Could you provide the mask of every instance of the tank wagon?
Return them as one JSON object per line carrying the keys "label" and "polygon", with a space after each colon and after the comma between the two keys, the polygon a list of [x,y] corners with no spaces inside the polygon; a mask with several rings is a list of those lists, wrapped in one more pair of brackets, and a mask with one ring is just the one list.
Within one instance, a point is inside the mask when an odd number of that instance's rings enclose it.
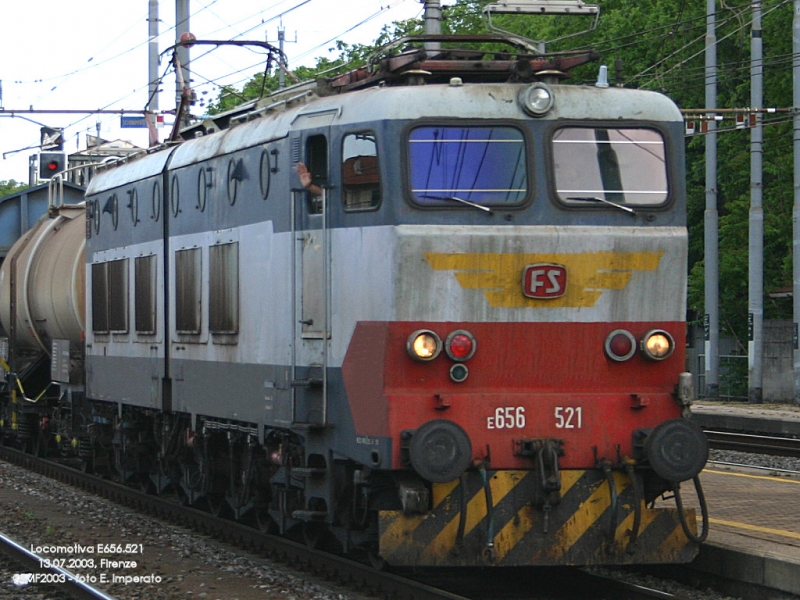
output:
{"label": "tank wagon", "polygon": [[[413,47],[418,41],[499,41],[494,34],[471,39],[425,36],[403,40],[412,47],[388,52],[369,69],[294,87],[184,131],[184,140],[107,169],[91,180],[84,207],[53,207],[55,216],[13,249],[2,274],[3,325],[16,336],[3,419],[4,440],[41,452],[58,453],[129,482],[279,533],[398,566],[570,565],[691,561],[701,540],[694,510],[655,502],[696,477],[708,458],[705,438],[688,420],[692,383],[684,368],[687,241],[682,115],[669,99],[656,93],[603,85],[567,85],[569,68],[595,58],[591,53],[540,56],[517,46],[495,53]],[[60,317],[27,307],[35,293],[33,249],[72,236],[47,269],[62,275],[63,292],[48,292],[73,321],[54,327]],[[56,387],[37,399],[22,387],[22,364],[35,364],[36,351],[53,359]],[[298,163],[308,166],[313,192],[301,184]]]}

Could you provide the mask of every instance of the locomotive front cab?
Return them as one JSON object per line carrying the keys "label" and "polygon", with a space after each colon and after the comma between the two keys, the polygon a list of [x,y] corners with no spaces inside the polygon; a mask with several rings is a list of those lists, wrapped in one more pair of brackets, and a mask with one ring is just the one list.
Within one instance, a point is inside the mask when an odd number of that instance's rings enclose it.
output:
{"label": "locomotive front cab", "polygon": [[[380,554],[393,565],[551,565],[690,561],[698,549],[694,510],[652,507],[653,500],[699,474],[709,452],[703,434],[685,419],[691,399],[690,375],[684,373],[686,243],[682,120],[676,107],[662,96],[630,90],[537,85],[491,87],[469,94],[514,110],[484,110],[491,118],[426,118],[408,122],[403,129],[405,202],[407,206],[387,245],[395,264],[391,321],[357,323],[343,366],[344,381],[358,433],[392,437],[392,468],[405,473],[396,484],[399,509],[380,511]],[[459,106],[458,89],[436,90],[448,106]]]}

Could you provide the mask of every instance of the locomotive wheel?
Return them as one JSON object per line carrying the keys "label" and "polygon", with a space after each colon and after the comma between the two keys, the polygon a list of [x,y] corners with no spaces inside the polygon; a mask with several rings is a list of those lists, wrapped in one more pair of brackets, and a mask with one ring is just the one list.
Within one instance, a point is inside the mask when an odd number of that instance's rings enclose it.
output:
{"label": "locomotive wheel", "polygon": [[179,488],[179,495],[183,503],[189,505],[195,505],[207,495],[207,479],[200,466],[192,463],[181,463],[181,479]]}
{"label": "locomotive wheel", "polygon": [[263,508],[256,511],[255,516],[256,527],[263,533],[274,534],[278,532],[278,528],[277,525],[267,509]]}
{"label": "locomotive wheel", "polygon": [[326,551],[326,552],[343,554],[343,548],[336,537],[325,524],[312,522],[303,523],[302,533],[303,541],[309,548]]}
{"label": "locomotive wheel", "polygon": [[154,493],[155,489],[154,485],[150,479],[149,474],[138,474],[135,478],[136,485],[134,486],[140,491],[144,493]]}
{"label": "locomotive wheel", "polygon": [[47,448],[48,444],[47,434],[40,430],[31,438],[32,449],[31,453],[36,457],[45,458],[48,456]]}
{"label": "locomotive wheel", "polygon": [[226,506],[226,502],[224,498],[216,494],[209,494],[204,497],[204,502],[207,508],[208,512],[216,517],[220,517],[225,512]]}
{"label": "locomotive wheel", "polygon": [[303,540],[306,546],[313,549],[321,549],[321,542],[324,535],[325,534],[324,527],[319,524],[313,523],[305,523],[303,526]]}
{"label": "locomotive wheel", "polygon": [[369,549],[367,552],[367,558],[370,565],[377,570],[382,570],[386,569],[388,565],[384,558],[379,555],[377,549]]}

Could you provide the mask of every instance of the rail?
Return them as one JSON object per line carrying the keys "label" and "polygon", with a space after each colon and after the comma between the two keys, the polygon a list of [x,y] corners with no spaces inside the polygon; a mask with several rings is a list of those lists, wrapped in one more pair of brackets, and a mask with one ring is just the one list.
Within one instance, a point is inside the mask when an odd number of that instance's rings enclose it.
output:
{"label": "rail", "polygon": [[800,458],[800,440],[793,438],[778,437],[741,433],[705,430],[711,448],[719,450],[737,451],[749,453]]}
{"label": "rail", "polygon": [[114,600],[114,597],[110,596],[86,582],[79,576],[57,566],[50,562],[47,557],[41,556],[25,548],[10,537],[0,533],[0,551],[12,562],[29,571],[25,573],[19,573],[14,575],[13,583],[21,588],[40,583],[50,586],[58,586],[59,591],[76,600]]}

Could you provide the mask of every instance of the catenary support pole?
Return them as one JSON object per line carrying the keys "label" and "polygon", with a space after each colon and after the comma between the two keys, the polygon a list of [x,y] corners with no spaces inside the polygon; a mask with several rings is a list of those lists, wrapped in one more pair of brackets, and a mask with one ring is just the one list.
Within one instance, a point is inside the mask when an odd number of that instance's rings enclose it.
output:
{"label": "catenary support pole", "polygon": [[[159,29],[159,7],[158,0],[149,0],[148,27],[148,70],[149,92],[148,96],[149,100],[147,108],[152,115],[157,115],[159,108],[159,104],[158,91],[160,82],[159,79],[159,47],[158,43]],[[154,146],[158,144],[157,131],[154,127],[150,129],[149,146]]]}
{"label": "catenary support pole", "polygon": [[715,398],[719,396],[719,267],[718,234],[717,179],[717,126],[712,109],[717,108],[717,78],[716,23],[716,0],[707,0],[707,26],[705,60],[705,105],[709,109],[708,132],[705,138],[705,202],[704,225],[704,257],[705,313],[704,317],[705,359],[705,398]]}
{"label": "catenary support pole", "polygon": [[[749,277],[748,300],[748,399],[751,404],[762,404],[763,324],[763,192],[763,117],[760,111],[755,111],[755,126],[751,128],[751,201],[749,215]],[[752,5],[751,50],[751,107],[755,109],[763,109],[763,46],[761,20],[761,1],[755,1]]]}
{"label": "catenary support pole", "polygon": [[800,45],[800,0],[794,0],[794,13],[792,29],[793,51],[793,143],[794,165],[794,194],[793,217],[793,310],[794,332],[793,338],[794,354],[794,404],[800,405],[800,352],[798,341],[798,325],[800,321],[800,109]]}
{"label": "catenary support pole", "polygon": [[[190,66],[190,55],[188,47],[182,46],[177,49],[177,55],[181,65],[181,72],[176,74],[176,104],[180,105],[183,91],[181,80],[184,86],[191,87]],[[185,33],[190,33],[190,0],[176,0],[176,42],[181,41],[181,36]]]}
{"label": "catenary support pole", "polygon": [[278,30],[278,35],[280,55],[279,59],[281,67],[278,68],[279,76],[279,89],[283,89],[286,87],[285,78],[285,69],[289,67],[284,63],[285,49],[285,29],[281,22],[281,24]]}

